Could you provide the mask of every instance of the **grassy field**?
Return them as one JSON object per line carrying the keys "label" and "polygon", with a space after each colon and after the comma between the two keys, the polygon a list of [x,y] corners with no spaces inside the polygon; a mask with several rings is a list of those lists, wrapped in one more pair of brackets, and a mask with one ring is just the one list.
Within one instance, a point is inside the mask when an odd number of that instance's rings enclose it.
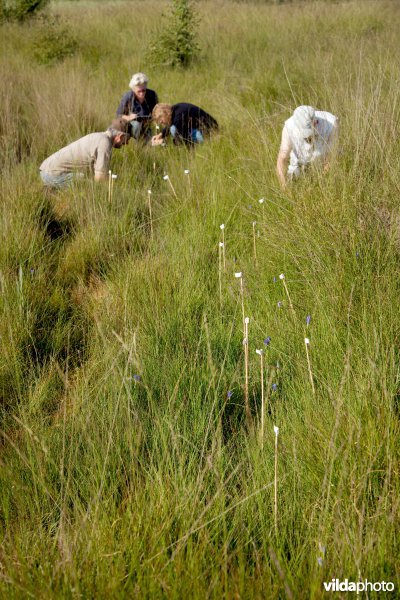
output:
{"label": "grassy field", "polygon": [[[399,597],[399,373],[400,146],[399,3],[392,1],[309,2],[285,4],[198,2],[200,60],[185,72],[146,65],[146,50],[166,3],[150,2],[62,2],[51,5],[51,21],[0,27],[0,160],[2,169],[0,204],[0,594],[1,598],[143,598],[316,599],[330,596],[322,583],[340,579],[394,582],[396,590],[385,597]],[[106,129],[133,72],[145,70],[163,102],[193,101],[218,119],[222,132],[193,153],[181,148],[127,147],[113,152],[112,167],[117,176],[110,203],[107,186],[86,181],[58,194],[44,194],[37,170],[44,157],[84,134]],[[298,104],[310,104],[340,116],[340,150],[327,175],[316,169],[283,192],[278,186],[275,165],[283,122]],[[251,417],[246,419],[242,294],[238,272],[242,271],[244,316],[248,316],[248,386]],[[45,50],[69,41],[75,43],[75,55],[43,65]],[[261,437],[261,369],[257,349],[264,348],[264,431]],[[226,268],[218,254],[224,224]],[[42,42],[48,29],[54,32],[53,41]],[[276,453],[274,426],[280,427]]]}

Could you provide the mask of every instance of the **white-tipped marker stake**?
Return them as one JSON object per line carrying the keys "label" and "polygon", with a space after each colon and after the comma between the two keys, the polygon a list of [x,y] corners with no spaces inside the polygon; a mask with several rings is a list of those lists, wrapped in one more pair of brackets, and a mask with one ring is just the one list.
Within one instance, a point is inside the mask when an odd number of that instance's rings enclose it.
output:
{"label": "white-tipped marker stake", "polygon": [[263,359],[264,353],[263,349],[256,349],[256,352],[260,357],[261,392],[261,426],[260,433],[261,443],[261,447],[263,450],[264,430],[264,418],[265,412],[264,389],[264,368]]}
{"label": "white-tipped marker stake", "polygon": [[222,247],[223,265],[224,271],[226,271],[226,263],[225,244],[225,237],[224,233],[225,229],[225,225],[221,223],[220,228],[222,232],[222,242],[223,246]]}
{"label": "white-tipped marker stake", "polygon": [[305,343],[306,353],[308,368],[310,381],[313,393],[315,396],[315,390],[313,378],[309,353],[308,347],[310,343],[309,337],[308,339],[307,337],[304,339]]}
{"label": "white-tipped marker stake", "polygon": [[249,317],[245,317],[244,322],[244,328],[245,326],[243,345],[244,343],[245,365],[245,390],[244,388],[245,396],[245,407],[247,423],[249,428],[251,427],[252,421],[250,406],[249,401],[249,355],[248,351],[249,347],[248,342],[248,326],[250,321]]}
{"label": "white-tipped marker stake", "polygon": [[236,272],[235,274],[235,278],[239,278],[240,280],[240,289],[241,297],[242,311],[243,329],[244,335],[246,338],[245,331],[245,321],[244,300],[244,293],[243,276],[242,272]]}
{"label": "white-tipped marker stake", "polygon": [[151,198],[152,190],[150,189],[148,189],[148,201],[149,213],[150,225],[151,239],[153,239],[153,230],[152,213],[152,209]]}
{"label": "white-tipped marker stake", "polygon": [[184,169],[184,174],[187,176],[188,180],[189,188],[191,192],[191,187],[190,170],[188,169]]}
{"label": "white-tipped marker stake", "polygon": [[112,172],[113,171],[109,170],[108,175],[109,175],[108,188],[108,195],[109,201],[111,204],[111,188],[112,176]]}
{"label": "white-tipped marker stake", "polygon": [[168,175],[167,174],[163,176],[164,181],[168,181],[169,184],[176,199],[177,197],[177,195],[173,185]]}
{"label": "white-tipped marker stake", "polygon": [[278,480],[278,443],[279,427],[274,425],[275,440],[274,473],[274,514],[275,532],[277,536],[278,528],[277,522],[278,520],[277,498]]}
{"label": "white-tipped marker stake", "polygon": [[288,300],[290,309],[293,313],[295,312],[294,309],[289,293],[287,285],[285,280],[285,276],[283,273],[279,275],[279,277],[283,284]]}
{"label": "white-tipped marker stake", "polygon": [[[156,162],[154,159],[153,164],[153,171],[155,175],[156,172]],[[159,132],[159,127],[157,124],[155,128],[156,132],[156,136]]]}
{"label": "white-tipped marker stake", "polygon": [[219,279],[219,288],[220,306],[221,312],[222,310],[222,254],[224,247],[224,246],[223,242],[219,242],[218,251],[218,259]]}
{"label": "white-tipped marker stake", "polygon": [[111,196],[110,200],[112,203],[113,190],[114,182],[117,178],[117,176],[116,174],[112,174],[111,177]]}
{"label": "white-tipped marker stake", "polygon": [[254,258],[256,266],[257,266],[257,260],[256,241],[256,221],[253,221],[252,225],[253,231],[253,248]]}
{"label": "white-tipped marker stake", "polygon": [[265,223],[265,198],[260,198],[258,202],[262,207],[263,223]]}

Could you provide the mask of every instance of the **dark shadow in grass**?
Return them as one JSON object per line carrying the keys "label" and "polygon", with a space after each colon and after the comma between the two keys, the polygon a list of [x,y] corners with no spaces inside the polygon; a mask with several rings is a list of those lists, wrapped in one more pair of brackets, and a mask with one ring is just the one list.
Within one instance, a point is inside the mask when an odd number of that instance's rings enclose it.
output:
{"label": "dark shadow in grass", "polygon": [[244,395],[240,389],[240,391],[236,390],[233,396],[226,401],[221,412],[221,418],[223,438],[225,443],[226,443],[233,437],[239,433],[246,424],[245,415],[245,406]]}
{"label": "dark shadow in grass", "polygon": [[38,210],[38,217],[39,225],[46,230],[45,231],[52,241],[62,240],[63,239],[70,236],[73,230],[73,223],[71,219],[66,217],[60,217],[55,213],[52,200],[48,191],[43,201]]}
{"label": "dark shadow in grass", "polygon": [[[221,412],[224,440],[226,442],[233,436],[240,432],[241,429],[247,426],[245,408],[245,398],[243,389],[237,388],[232,392],[227,393],[232,394],[227,400]],[[261,417],[261,389],[260,384],[256,384],[250,391],[250,407],[253,421],[252,428],[259,428]],[[279,392],[279,387],[274,389],[266,384],[264,401],[265,419],[273,419],[275,414],[275,406]]]}

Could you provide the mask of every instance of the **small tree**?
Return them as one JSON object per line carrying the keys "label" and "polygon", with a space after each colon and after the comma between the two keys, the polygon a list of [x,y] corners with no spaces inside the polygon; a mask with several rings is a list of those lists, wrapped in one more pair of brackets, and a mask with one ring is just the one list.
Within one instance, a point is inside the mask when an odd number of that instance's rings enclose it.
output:
{"label": "small tree", "polygon": [[157,33],[151,44],[148,55],[150,62],[154,64],[176,67],[187,67],[193,60],[199,52],[199,46],[196,40],[196,31],[198,23],[198,18],[194,11],[192,0],[171,0],[171,7],[168,15],[164,16],[164,22],[161,29]]}
{"label": "small tree", "polygon": [[0,21],[18,21],[22,22],[35,15],[49,3],[49,0],[0,0]]}

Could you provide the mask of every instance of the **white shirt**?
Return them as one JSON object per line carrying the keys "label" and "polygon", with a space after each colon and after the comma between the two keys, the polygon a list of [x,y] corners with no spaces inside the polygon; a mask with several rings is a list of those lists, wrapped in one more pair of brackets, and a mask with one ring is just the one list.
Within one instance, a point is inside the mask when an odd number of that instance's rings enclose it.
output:
{"label": "white shirt", "polygon": [[316,134],[314,139],[311,143],[307,143],[295,125],[293,117],[286,120],[283,128],[280,152],[286,156],[290,154],[290,161],[288,169],[288,174],[298,174],[301,166],[307,165],[314,161],[323,158],[332,148],[332,143],[335,136],[333,134],[337,131],[338,121],[337,117],[330,113],[325,111],[315,111],[315,118],[317,121],[315,128]]}

